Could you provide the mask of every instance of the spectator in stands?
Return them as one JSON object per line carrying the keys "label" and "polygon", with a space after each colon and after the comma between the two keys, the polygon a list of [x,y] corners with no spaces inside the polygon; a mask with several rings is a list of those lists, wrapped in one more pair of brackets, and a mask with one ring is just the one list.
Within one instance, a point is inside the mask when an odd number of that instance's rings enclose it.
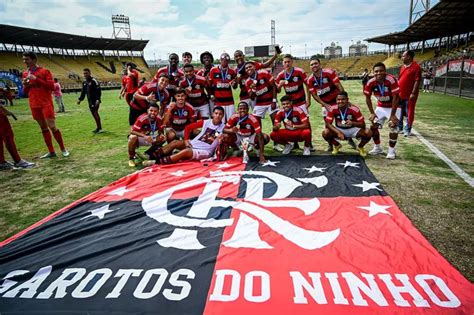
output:
{"label": "spectator in stands", "polygon": [[63,113],[65,112],[65,108],[62,97],[62,89],[60,84],[57,78],[54,78],[54,87],[53,94],[57,107],[58,105],[58,109],[57,113]]}
{"label": "spectator in stands", "polygon": [[[35,166],[35,164],[21,159],[16,147],[14,140],[14,135],[9,121],[7,117],[9,115],[14,117],[12,113],[5,108],[6,104],[5,100],[0,100],[0,170],[6,170],[10,169],[19,168],[26,169]],[[9,163],[5,159],[3,145],[4,143],[14,162],[14,164]]]}
{"label": "spectator in stands", "polygon": [[78,105],[87,96],[90,111],[96,123],[96,128],[92,133],[102,133],[102,129],[101,120],[99,114],[99,109],[101,102],[101,88],[99,83],[96,79],[92,77],[90,69],[86,68],[83,71],[85,80],[83,81],[82,91],[77,103]]}
{"label": "spectator in stands", "polygon": [[27,93],[29,98],[29,103],[33,117],[37,122],[41,129],[43,137],[48,149],[48,153],[44,154],[39,158],[52,158],[57,156],[54,149],[52,141],[51,132],[59,145],[63,156],[67,157],[70,155],[64,144],[61,132],[56,126],[55,121],[55,115],[51,92],[54,90],[54,82],[50,71],[37,65],[37,55],[33,52],[25,52],[23,55],[23,61],[28,69],[24,71],[22,77],[25,93]]}
{"label": "spectator in stands", "polygon": [[[408,50],[403,53],[401,58],[403,63],[400,69],[399,80],[400,94],[401,116],[399,122],[399,132],[403,131],[405,138],[411,134],[411,130],[414,120],[415,108],[421,82],[421,67],[413,60],[415,55],[414,51]],[[407,118],[407,122],[404,127],[403,123],[405,115]]]}

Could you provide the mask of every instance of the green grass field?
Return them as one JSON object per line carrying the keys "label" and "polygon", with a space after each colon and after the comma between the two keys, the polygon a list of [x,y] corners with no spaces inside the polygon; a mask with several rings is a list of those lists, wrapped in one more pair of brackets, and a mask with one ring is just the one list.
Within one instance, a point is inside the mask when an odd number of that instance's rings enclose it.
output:
{"label": "green grass field", "polygon": [[[76,105],[77,94],[65,94],[64,99],[67,113],[57,115],[57,125],[61,129],[66,144],[72,155],[68,158],[60,157],[46,161],[34,159],[47,152],[39,128],[31,116],[26,99],[18,101],[9,109],[15,113],[19,120],[12,123],[18,148],[22,157],[37,162],[38,166],[32,170],[0,171],[0,240],[7,238],[59,209],[123,176],[135,171],[127,165],[128,108],[123,100],[117,99],[118,91],[104,91],[101,112],[105,133],[96,135],[91,132],[96,127],[86,104]],[[474,190],[439,159],[415,137],[406,138],[402,136],[397,145],[398,158],[393,161],[386,160],[384,156],[368,157],[367,164],[400,208],[431,243],[457,268],[470,280],[474,282],[473,217]],[[418,131],[469,174],[474,177],[474,164],[471,153],[474,149],[474,132],[471,125],[474,120],[474,101],[436,94],[421,94],[418,102],[415,127]],[[310,111],[313,130],[313,142],[317,150],[316,154],[328,154],[322,151],[326,146],[321,137],[322,123],[319,106],[315,106],[314,101]],[[361,84],[355,81],[347,81],[342,83],[348,91],[352,102],[359,105],[367,115]],[[382,133],[382,144],[387,147],[388,134],[385,128]],[[264,123],[264,132],[270,131],[270,122],[268,118]],[[357,153],[345,145],[342,151],[346,153]],[[270,146],[266,147],[266,155],[275,155]]]}

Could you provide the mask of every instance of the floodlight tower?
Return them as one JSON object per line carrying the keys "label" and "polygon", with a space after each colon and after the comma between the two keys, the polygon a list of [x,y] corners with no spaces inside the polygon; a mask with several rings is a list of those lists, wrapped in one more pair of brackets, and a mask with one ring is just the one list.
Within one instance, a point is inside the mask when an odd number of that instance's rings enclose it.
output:
{"label": "floodlight tower", "polygon": [[118,15],[112,15],[113,33],[113,37],[116,39],[126,39],[130,40],[131,39],[131,35],[130,22],[129,17],[122,14]]}
{"label": "floodlight tower", "polygon": [[271,45],[274,46],[275,46],[276,42],[275,41],[275,20],[271,20]]}
{"label": "floodlight tower", "polygon": [[413,23],[425,13],[429,10],[430,6],[430,0],[410,0],[410,6],[409,23],[410,26]]}

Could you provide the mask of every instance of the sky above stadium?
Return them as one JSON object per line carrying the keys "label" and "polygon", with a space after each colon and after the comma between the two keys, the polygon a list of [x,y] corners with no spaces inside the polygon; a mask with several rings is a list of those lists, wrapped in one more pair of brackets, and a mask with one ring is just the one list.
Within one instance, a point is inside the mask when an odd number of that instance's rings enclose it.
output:
{"label": "sky above stadium", "polygon": [[[111,38],[112,32],[111,14],[122,14],[130,16],[132,38],[150,40],[145,52],[146,59],[167,59],[169,53],[189,51],[198,59],[197,55],[206,50],[211,51],[216,58],[221,52],[225,51],[231,54],[237,49],[244,50],[244,46],[267,45],[271,43],[271,19],[276,21],[276,42],[282,46],[285,53],[291,53],[296,56],[310,56],[321,51],[332,42],[336,42],[343,47],[343,53],[348,53],[348,48],[351,43],[371,37],[403,30],[408,25],[410,0],[293,0],[289,1],[279,0],[140,0],[129,1],[117,0],[94,1],[86,0],[5,0],[0,3],[1,23],[6,24],[82,35]],[[369,43],[369,50],[384,49],[384,45]],[[440,1],[431,0],[431,7]]]}

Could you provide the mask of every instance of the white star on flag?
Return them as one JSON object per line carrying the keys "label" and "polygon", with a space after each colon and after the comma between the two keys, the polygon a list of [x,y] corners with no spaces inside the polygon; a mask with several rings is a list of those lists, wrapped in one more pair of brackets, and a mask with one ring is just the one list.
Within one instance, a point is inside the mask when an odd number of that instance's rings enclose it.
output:
{"label": "white star on flag", "polygon": [[387,214],[391,216],[391,213],[387,211],[387,209],[393,207],[391,206],[386,206],[380,205],[372,201],[370,201],[370,205],[368,206],[361,206],[357,207],[365,210],[368,211],[369,211],[369,217],[371,217],[375,215],[380,213],[385,214]]}
{"label": "white star on flag", "polygon": [[359,168],[359,164],[361,163],[353,163],[349,161],[344,162],[346,163],[338,163],[336,164],[343,165],[344,167],[345,170],[348,167],[352,167]]}
{"label": "white star on flag", "polygon": [[278,161],[273,161],[267,160],[264,164],[260,165],[263,167],[264,166],[269,166],[276,167],[276,164],[281,163]]}
{"label": "white star on flag", "polygon": [[360,187],[364,190],[362,191],[365,192],[372,189],[376,189],[380,191],[382,191],[383,190],[377,187],[378,186],[381,184],[376,182],[371,183],[364,181],[363,180],[362,184],[353,184],[353,186]]}
{"label": "white star on flag", "polygon": [[111,191],[107,193],[107,195],[111,195],[124,196],[125,193],[131,191],[135,190],[133,189],[127,189],[126,186],[122,186],[124,187],[115,188],[117,189]]}
{"label": "white star on flag", "polygon": [[216,166],[221,169],[222,168],[226,168],[236,165],[234,164],[229,164],[226,162],[222,163],[224,164],[220,164]]}
{"label": "white star on flag", "polygon": [[100,219],[103,219],[106,213],[114,212],[112,211],[114,210],[109,210],[109,204],[107,204],[99,208],[95,209],[89,211],[91,214],[80,219],[82,220],[92,216],[94,216]]}
{"label": "white star on flag", "polygon": [[320,172],[325,172],[323,171],[327,168],[319,168],[313,165],[311,168],[302,168],[309,171],[308,172],[309,174],[317,171]]}
{"label": "white star on flag", "polygon": [[188,173],[189,172],[186,172],[182,170],[177,170],[179,171],[169,173],[169,174],[180,177]]}

